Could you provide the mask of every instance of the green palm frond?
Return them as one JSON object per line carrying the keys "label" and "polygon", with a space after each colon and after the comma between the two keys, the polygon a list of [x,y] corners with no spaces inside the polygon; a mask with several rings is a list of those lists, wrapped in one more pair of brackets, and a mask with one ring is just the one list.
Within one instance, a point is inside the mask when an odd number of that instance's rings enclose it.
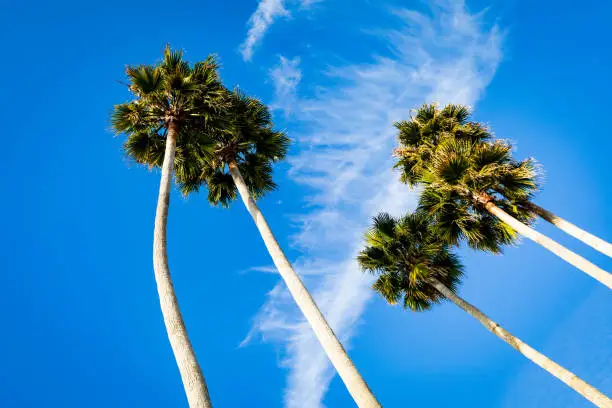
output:
{"label": "green palm frond", "polygon": [[126,66],[126,73],[131,83],[130,90],[137,95],[143,97],[161,91],[163,84],[163,76],[160,68],[148,65],[142,65],[134,67]]}
{"label": "green palm frond", "polygon": [[460,105],[454,104],[447,105],[441,110],[440,115],[445,118],[452,120],[458,125],[464,125],[467,121],[471,114],[471,109],[467,106]]}
{"label": "green palm frond", "polygon": [[397,304],[402,297],[401,285],[397,276],[397,274],[390,273],[388,274],[381,274],[371,287],[377,292],[389,303],[393,305]]}
{"label": "green palm frond", "polygon": [[165,140],[155,132],[136,132],[129,135],[123,145],[123,149],[127,156],[133,159],[136,163],[148,165],[150,167],[161,167],[163,162],[165,147]]}
{"label": "green palm frond", "polygon": [[161,65],[161,69],[168,75],[176,74],[180,74],[185,77],[190,74],[190,68],[188,63],[183,58],[184,52],[181,50],[172,50],[169,44],[164,50],[164,54],[163,59]]}
{"label": "green palm frond", "polygon": [[414,116],[414,120],[422,124],[424,124],[435,121],[436,117],[439,115],[440,110],[437,104],[424,104],[416,110],[416,114]]}
{"label": "green palm frond", "polygon": [[160,113],[156,108],[147,106],[136,102],[131,102],[122,104],[116,105],[111,117],[111,124],[116,134],[120,134],[124,133],[128,135],[131,133],[155,130],[155,129],[159,124],[158,116]]}
{"label": "green palm frond", "polygon": [[244,158],[238,165],[241,173],[251,193],[256,200],[267,193],[275,190],[277,186],[272,177],[273,170],[272,165],[266,158],[255,154],[247,154]]}
{"label": "green palm frond", "polygon": [[208,196],[208,201],[214,205],[219,205],[227,208],[230,204],[237,196],[237,190],[231,175],[225,172],[217,171],[207,180]]}

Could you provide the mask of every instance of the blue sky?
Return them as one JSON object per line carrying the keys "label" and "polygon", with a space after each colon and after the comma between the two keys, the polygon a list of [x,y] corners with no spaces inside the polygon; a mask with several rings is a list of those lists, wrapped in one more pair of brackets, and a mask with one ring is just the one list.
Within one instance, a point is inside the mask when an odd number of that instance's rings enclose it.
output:
{"label": "blue sky", "polygon": [[[369,278],[357,271],[353,259],[370,216],[382,210],[400,213],[415,205],[416,194],[397,184],[390,154],[395,142],[391,124],[424,101],[457,102],[475,106],[475,119],[489,123],[499,137],[513,139],[518,157],[534,156],[546,169],[545,185],[536,202],[600,236],[612,240],[612,213],[606,209],[612,197],[608,96],[612,90],[609,17],[612,6],[603,1],[561,2],[430,0],[426,1],[310,0],[225,1],[221,2],[73,2],[4,4],[0,19],[5,58],[3,62],[4,164],[0,258],[4,269],[0,275],[0,406],[5,407],[157,407],[187,405],[159,312],[151,266],[151,241],[159,175],[133,165],[120,155],[121,140],[108,132],[111,107],[129,97],[121,82],[124,65],[156,61],[166,43],[184,50],[191,61],[215,52],[221,57],[223,81],[258,96],[275,108],[276,123],[294,139],[290,159],[276,169],[279,190],[260,202],[282,244],[377,396],[385,406],[536,407],[588,407],[586,402],[507,346],[450,303],[416,315],[387,305],[368,290]],[[352,402],[286,294],[252,222],[239,201],[229,210],[212,208],[198,195],[185,200],[173,193],[169,229],[169,259],[182,310],[216,407],[351,407]],[[602,285],[528,241],[498,257],[462,250],[468,273],[461,294],[506,328],[608,394],[612,394],[612,296]],[[612,261],[539,222],[537,227],[609,270]]]}

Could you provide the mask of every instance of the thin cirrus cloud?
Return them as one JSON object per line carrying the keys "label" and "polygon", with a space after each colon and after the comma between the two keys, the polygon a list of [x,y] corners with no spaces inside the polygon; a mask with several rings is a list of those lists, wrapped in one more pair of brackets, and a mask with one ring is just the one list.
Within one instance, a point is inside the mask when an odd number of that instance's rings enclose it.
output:
{"label": "thin cirrus cloud", "polygon": [[280,55],[280,61],[278,65],[271,69],[269,75],[274,85],[275,97],[275,101],[271,108],[284,110],[287,113],[292,113],[292,108],[296,102],[296,90],[302,78],[302,71],[300,68],[300,58],[296,57],[289,59]]}
{"label": "thin cirrus cloud", "polygon": [[251,61],[256,48],[263,39],[270,26],[280,18],[288,18],[291,14],[288,8],[293,8],[296,6],[299,8],[305,8],[322,0],[260,0],[255,11],[251,16],[248,23],[249,28],[245,39],[240,48],[240,51],[245,61]]}
{"label": "thin cirrus cloud", "polygon": [[[318,89],[316,97],[300,97],[298,89],[307,76],[300,68],[300,59],[281,57],[277,66],[270,71],[276,94],[276,106],[300,112],[298,129],[309,129],[305,132],[293,131],[300,152],[290,159],[290,176],[314,192],[307,198],[312,210],[296,219],[301,227],[293,242],[305,253],[294,264],[334,330],[347,346],[371,296],[371,279],[359,271],[354,257],[360,248],[362,235],[372,216],[381,210],[399,214],[416,204],[416,195],[397,181],[397,174],[391,171],[393,163],[391,153],[395,143],[394,121],[408,117],[410,109],[428,101],[473,104],[478,100],[495,73],[502,56],[501,47],[503,36],[496,26],[488,27],[479,14],[470,14],[461,0],[436,0],[428,14],[407,10],[394,10],[398,25],[392,29],[378,30],[363,35],[375,35],[389,46],[389,56],[373,56],[373,62],[341,66],[327,70],[331,79],[338,79],[336,86]],[[280,281],[268,294],[266,302],[255,317],[253,328],[245,342],[257,334],[265,341],[277,342],[285,347],[287,357],[282,361],[289,373],[284,399],[288,408],[320,408],[334,372],[311,330],[293,303]]]}

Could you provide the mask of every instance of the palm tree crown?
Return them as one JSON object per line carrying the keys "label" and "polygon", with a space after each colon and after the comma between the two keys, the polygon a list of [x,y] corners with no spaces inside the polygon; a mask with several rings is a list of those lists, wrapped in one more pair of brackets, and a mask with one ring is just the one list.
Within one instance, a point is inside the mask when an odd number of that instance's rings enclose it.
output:
{"label": "palm tree crown", "polygon": [[176,124],[178,133],[175,163],[177,174],[184,170],[180,164],[185,161],[185,153],[191,151],[190,146],[197,142],[198,135],[205,129],[213,129],[227,104],[224,91],[217,72],[218,65],[214,57],[210,56],[205,60],[191,65],[183,59],[183,51],[173,51],[167,46],[162,61],[155,65],[127,66],[126,71],[129,81],[128,87],[136,99],[129,102],[116,105],[111,120],[112,126],[117,133],[123,133],[128,135],[123,147],[126,154],[137,162],[152,167],[161,167],[164,159],[165,139],[170,123]]}
{"label": "palm tree crown", "polygon": [[246,95],[238,90],[227,92],[229,104],[227,115],[227,126],[220,131],[209,133],[207,138],[201,139],[192,154],[197,159],[184,164],[190,169],[177,176],[181,190],[185,195],[197,191],[204,186],[208,188],[208,200],[213,204],[227,207],[237,196],[236,186],[228,169],[229,164],[235,163],[240,171],[253,197],[258,198],[275,189],[277,184],[272,180],[273,164],[284,159],[289,148],[289,139],[284,132],[275,130],[271,115],[267,106],[257,99]]}
{"label": "palm tree crown", "polygon": [[531,159],[518,162],[513,159],[511,146],[503,141],[493,141],[491,133],[484,125],[469,121],[470,109],[459,105],[449,105],[441,109],[434,105],[423,105],[409,121],[398,122],[400,147],[395,151],[398,158],[396,166],[402,169],[401,180],[411,186],[422,184],[425,188],[421,196],[420,208],[436,218],[436,225],[442,237],[454,245],[465,239],[470,247],[500,254],[504,245],[512,244],[517,236],[515,231],[483,208],[482,203],[492,201],[520,221],[530,224],[534,214],[525,206],[537,189],[535,162]]}
{"label": "palm tree crown", "polygon": [[451,249],[448,243],[441,239],[431,224],[431,220],[425,213],[417,211],[400,218],[395,218],[386,213],[382,213],[373,218],[373,227],[365,234],[366,247],[358,256],[358,261],[362,269],[375,274],[378,278],[373,285],[373,289],[379,293],[389,303],[396,304],[402,300],[405,307],[415,311],[424,311],[430,309],[433,304],[441,302],[445,298],[432,284],[432,280],[437,280],[455,292],[463,272],[463,268],[457,256]]}
{"label": "palm tree crown", "polygon": [[[181,191],[185,196],[198,191],[204,186],[208,191],[208,200],[211,204],[228,207],[233,200],[237,198],[237,189],[228,169],[229,163],[235,162],[240,170],[253,196],[258,198],[275,189],[277,184],[272,180],[273,164],[285,158],[289,145],[289,139],[284,132],[275,130],[269,108],[257,99],[248,96],[238,90],[230,91],[223,88],[214,110],[209,110],[206,122],[196,119],[184,130],[182,142],[177,148],[175,163],[177,182]],[[157,167],[161,166],[165,147],[165,139],[156,134],[141,137],[125,146],[127,153],[141,163]]]}
{"label": "palm tree crown", "polygon": [[466,239],[469,245],[474,248],[499,253],[504,245],[512,244],[518,237],[513,229],[486,210],[483,205],[490,201],[524,224],[530,224],[533,219],[533,213],[523,205],[530,200],[537,187],[535,163],[530,159],[519,162],[512,160],[510,145],[502,141],[482,143],[447,138],[438,145],[431,161],[427,163],[421,181],[426,186],[420,198],[419,208],[435,217],[441,234],[451,243],[456,244],[462,239]]}
{"label": "palm tree crown", "polygon": [[437,145],[446,137],[451,137],[461,140],[467,140],[475,142],[482,142],[490,140],[492,136],[486,126],[476,122],[469,121],[471,112],[467,106],[450,104],[441,109],[435,104],[423,104],[408,121],[398,121],[394,125],[398,130],[398,139],[401,146],[395,150],[398,161],[395,167],[402,170],[401,181],[413,186],[420,182],[424,168],[431,159]]}

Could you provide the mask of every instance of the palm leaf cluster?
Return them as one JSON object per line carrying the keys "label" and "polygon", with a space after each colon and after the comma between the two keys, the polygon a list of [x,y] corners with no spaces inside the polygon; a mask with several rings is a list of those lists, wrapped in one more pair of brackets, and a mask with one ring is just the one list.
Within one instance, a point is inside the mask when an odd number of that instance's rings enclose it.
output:
{"label": "palm leaf cluster", "polygon": [[513,244],[517,237],[516,232],[484,209],[482,204],[492,202],[522,222],[531,223],[534,214],[523,204],[530,200],[537,189],[537,167],[532,158],[517,162],[512,156],[512,148],[509,143],[495,139],[486,126],[469,120],[471,111],[466,106],[448,105],[441,109],[436,105],[423,105],[409,120],[395,123],[399,133],[400,148],[396,149],[397,162],[396,167],[401,169],[401,180],[411,186],[420,185],[424,186],[419,208],[435,218],[440,235],[450,243],[455,245],[465,240],[471,248],[499,253],[505,245]]}
{"label": "palm leaf cluster", "polygon": [[228,169],[229,163],[236,163],[252,195],[257,198],[275,189],[276,185],[272,178],[273,164],[284,159],[289,148],[289,139],[284,132],[275,130],[269,108],[258,99],[248,96],[237,89],[226,93],[229,104],[226,114],[226,126],[222,129],[208,134],[207,143],[202,143],[192,152],[198,159],[189,162],[191,169],[176,176],[181,190],[186,195],[197,191],[204,186],[208,188],[208,199],[212,204],[226,206],[237,197],[236,187]]}
{"label": "palm leaf cluster", "polygon": [[219,114],[226,106],[224,91],[217,72],[218,64],[214,56],[210,56],[205,60],[191,65],[183,60],[183,52],[173,51],[167,46],[161,62],[155,65],[127,66],[126,71],[129,82],[128,87],[134,97],[132,101],[115,106],[111,119],[112,125],[117,134],[125,134],[127,138],[124,144],[124,149],[127,155],[139,163],[158,167],[162,165],[168,126],[173,121],[178,127],[177,153],[176,157],[177,171],[181,168],[180,164],[189,161],[184,146],[195,144],[202,130],[209,130],[219,126]]}
{"label": "palm leaf cluster", "polygon": [[[182,128],[181,136],[177,142],[177,148],[174,162],[176,179],[180,190],[185,196],[198,191],[204,187],[208,192],[208,199],[211,204],[227,207],[237,196],[237,190],[227,167],[230,162],[236,162],[253,196],[258,198],[275,189],[276,185],[272,178],[273,164],[285,158],[289,145],[289,139],[284,132],[275,130],[271,115],[267,106],[257,99],[246,95],[238,90],[231,91],[221,86],[216,106],[217,110],[203,120],[197,117]],[[151,167],[162,167],[165,146],[165,135],[155,132],[147,132],[128,137],[124,145],[124,150],[127,155],[138,163],[145,164]]]}
{"label": "palm leaf cluster", "polygon": [[463,272],[463,268],[456,254],[451,250],[450,245],[439,237],[436,231],[432,229],[427,214],[418,211],[400,218],[395,218],[384,212],[374,218],[372,227],[366,234],[366,247],[357,258],[362,268],[378,277],[372,287],[390,304],[396,304],[401,301],[405,307],[415,311],[429,310],[433,304],[438,303],[445,299],[432,285],[432,279],[439,281],[452,290],[456,290]]}

